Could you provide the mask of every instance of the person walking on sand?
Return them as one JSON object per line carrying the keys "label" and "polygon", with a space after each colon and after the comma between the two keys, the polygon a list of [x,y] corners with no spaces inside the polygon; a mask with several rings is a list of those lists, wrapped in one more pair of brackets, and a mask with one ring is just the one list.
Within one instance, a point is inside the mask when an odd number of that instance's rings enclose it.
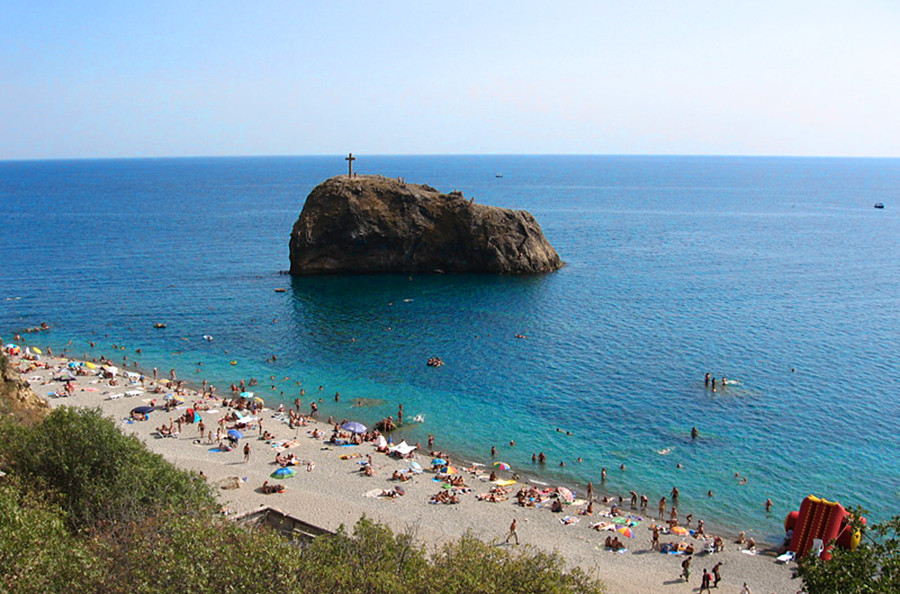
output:
{"label": "person walking on sand", "polygon": [[746,582],[744,582],[740,594],[752,594],[751,590]]}
{"label": "person walking on sand", "polygon": [[509,543],[510,538],[515,537],[515,544],[519,546],[519,540],[517,532],[517,522],[516,518],[514,518],[509,528],[509,532],[506,538],[505,543]]}
{"label": "person walking on sand", "polygon": [[249,443],[245,443],[245,445],[243,449],[244,455],[244,463],[248,463],[250,458],[250,451],[251,451]]}
{"label": "person walking on sand", "polygon": [[709,594],[711,594],[710,584],[711,580],[711,575],[704,567],[701,580],[701,586],[699,592],[701,594],[705,591]]}
{"label": "person walking on sand", "polygon": [[684,578],[685,582],[689,581],[691,564],[693,558],[689,556],[681,564],[682,568],[682,572],[680,577]]}
{"label": "person walking on sand", "polygon": [[720,569],[722,565],[722,562],[718,562],[717,564],[713,566],[712,571],[713,578],[714,584],[713,582],[713,587],[718,588],[718,584],[721,579],[720,573]]}

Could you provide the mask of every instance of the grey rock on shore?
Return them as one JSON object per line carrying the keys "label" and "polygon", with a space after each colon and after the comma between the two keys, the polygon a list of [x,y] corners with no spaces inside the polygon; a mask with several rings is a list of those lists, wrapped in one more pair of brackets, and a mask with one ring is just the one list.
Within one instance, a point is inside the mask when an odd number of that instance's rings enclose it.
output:
{"label": "grey rock on shore", "polygon": [[475,272],[509,274],[529,274],[555,271],[563,265],[556,251],[546,239],[538,223],[530,213],[474,203],[459,192],[444,194],[426,185],[409,184],[397,179],[378,176],[339,176],[324,181],[311,192],[293,229],[290,241],[291,275],[342,273],[428,272],[438,270],[448,272]]}

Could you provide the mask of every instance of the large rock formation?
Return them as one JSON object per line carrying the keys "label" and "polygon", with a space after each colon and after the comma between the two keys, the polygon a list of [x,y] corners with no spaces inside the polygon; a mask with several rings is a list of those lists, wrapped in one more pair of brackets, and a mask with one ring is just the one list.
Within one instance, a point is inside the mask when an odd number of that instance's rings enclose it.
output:
{"label": "large rock formation", "polygon": [[443,194],[426,185],[417,185],[379,176],[338,176],[325,181],[311,192],[292,231],[290,243],[291,274],[410,272],[429,271],[529,274],[557,270],[563,265],[555,249],[548,243],[538,223],[530,213],[477,204],[457,192]]}

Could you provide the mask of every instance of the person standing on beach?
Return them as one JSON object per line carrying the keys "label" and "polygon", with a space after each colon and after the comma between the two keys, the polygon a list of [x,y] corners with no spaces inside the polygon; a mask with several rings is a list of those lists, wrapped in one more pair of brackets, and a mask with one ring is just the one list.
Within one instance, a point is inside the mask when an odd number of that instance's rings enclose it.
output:
{"label": "person standing on beach", "polygon": [[658,509],[658,519],[663,521],[666,510],[666,498],[662,497],[659,502]]}
{"label": "person standing on beach", "polygon": [[654,524],[653,529],[651,544],[651,550],[660,551],[659,532],[659,526]]}
{"label": "person standing on beach", "polygon": [[515,544],[519,546],[519,540],[517,532],[517,521],[515,517],[510,526],[508,535],[507,535],[505,543],[509,543],[510,538],[514,536],[515,538]]}
{"label": "person standing on beach", "polygon": [[722,565],[722,562],[718,562],[712,569],[712,573],[714,578],[714,582],[713,587],[718,588],[718,584],[721,579],[720,573],[720,569]]}
{"label": "person standing on beach", "polygon": [[640,511],[645,512],[648,506],[648,498],[645,494],[641,494],[640,497]]}
{"label": "person standing on beach", "polygon": [[251,449],[249,443],[245,443],[245,445],[243,449],[244,455],[244,463],[248,463],[250,458],[250,453]]}
{"label": "person standing on beach", "polygon": [[592,501],[594,496],[594,488],[593,483],[589,481],[586,486],[587,496],[588,501]]}

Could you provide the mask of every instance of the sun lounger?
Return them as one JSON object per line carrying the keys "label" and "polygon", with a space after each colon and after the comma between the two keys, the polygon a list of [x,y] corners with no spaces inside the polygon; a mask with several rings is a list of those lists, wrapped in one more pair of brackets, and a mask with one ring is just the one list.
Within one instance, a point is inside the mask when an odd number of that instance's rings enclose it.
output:
{"label": "sun lounger", "polygon": [[793,561],[795,557],[795,553],[790,551],[789,551],[777,557],[776,558],[776,563],[787,563]]}
{"label": "sun lounger", "polygon": [[110,394],[108,397],[109,400],[113,400],[120,399],[123,397],[123,394],[119,393],[117,394]]}

